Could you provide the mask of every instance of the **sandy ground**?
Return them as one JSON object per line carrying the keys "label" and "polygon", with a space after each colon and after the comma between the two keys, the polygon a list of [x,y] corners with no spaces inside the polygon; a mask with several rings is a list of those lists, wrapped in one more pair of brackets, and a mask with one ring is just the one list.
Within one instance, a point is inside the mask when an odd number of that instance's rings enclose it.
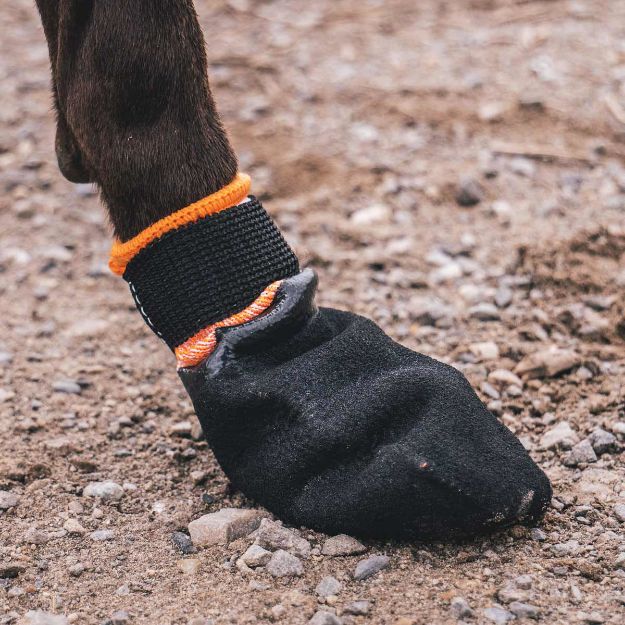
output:
{"label": "sandy ground", "polygon": [[[89,186],[73,186],[60,177],[55,162],[46,47],[32,0],[6,0],[0,4],[0,486],[0,606],[0,623],[40,623],[27,611],[45,610],[42,623],[100,624],[106,622],[138,624],[306,623],[319,608],[333,612],[346,624],[502,623],[532,618],[551,624],[625,622],[625,471],[623,449],[625,438],[625,3],[621,0],[302,1],[236,0],[197,3],[208,44],[211,84],[245,171],[305,263],[321,275],[321,303],[370,315],[400,342],[462,368],[493,411],[518,435],[554,483],[554,502],[540,528],[516,528],[462,544],[404,544],[368,542],[366,555],[327,557],[319,553],[325,537],[301,528],[313,548],[301,577],[277,580],[261,568],[245,574],[234,563],[253,538],[183,556],[170,537],[200,515],[226,507],[254,507],[238,493],[232,493],[206,445],[187,433],[183,423],[195,419],[168,350],[153,337],[136,312],[125,284],[105,271],[110,230],[96,194]],[[124,487],[124,495],[112,504],[81,495],[88,482],[111,480]],[[390,567],[365,581],[352,579],[356,562],[373,553],[389,555]],[[322,603],[314,587],[327,574],[342,582],[342,590]],[[348,615],[344,608],[357,598],[370,601],[368,615]]]}

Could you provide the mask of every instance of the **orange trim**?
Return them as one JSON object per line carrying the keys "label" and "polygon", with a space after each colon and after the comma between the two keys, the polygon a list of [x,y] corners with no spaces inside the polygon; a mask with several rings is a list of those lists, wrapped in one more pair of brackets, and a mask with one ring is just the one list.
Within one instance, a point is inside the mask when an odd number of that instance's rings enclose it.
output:
{"label": "orange trim", "polygon": [[243,324],[252,320],[269,308],[273,302],[277,291],[283,280],[278,280],[267,287],[254,302],[244,309],[228,318],[210,325],[202,330],[175,349],[178,369],[197,365],[212,353],[217,344],[216,329],[223,327],[230,327]]}
{"label": "orange trim", "polygon": [[251,185],[251,178],[246,174],[238,173],[232,182],[218,191],[198,201],[167,216],[148,227],[133,238],[126,242],[115,241],[112,247],[109,263],[109,267],[114,274],[123,275],[127,265],[134,256],[149,244],[166,233],[183,225],[193,222],[231,207],[240,202],[248,195]]}

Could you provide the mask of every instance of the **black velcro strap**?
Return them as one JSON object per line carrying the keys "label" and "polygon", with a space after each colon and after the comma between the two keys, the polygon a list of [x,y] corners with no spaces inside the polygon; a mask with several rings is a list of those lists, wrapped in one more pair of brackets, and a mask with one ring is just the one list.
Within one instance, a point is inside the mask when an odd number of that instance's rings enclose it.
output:
{"label": "black velcro strap", "polygon": [[123,277],[129,284],[138,309],[149,326],[173,349],[207,326],[242,310],[254,301],[268,285],[277,280],[292,276],[299,272],[298,260],[259,201],[253,195],[250,200],[167,233],[144,248],[128,263]]}

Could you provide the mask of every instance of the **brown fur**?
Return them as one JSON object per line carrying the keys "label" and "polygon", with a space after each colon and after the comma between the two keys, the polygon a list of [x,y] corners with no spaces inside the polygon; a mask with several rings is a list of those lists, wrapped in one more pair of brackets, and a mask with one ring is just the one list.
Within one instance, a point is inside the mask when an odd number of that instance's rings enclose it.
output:
{"label": "brown fur", "polygon": [[158,219],[219,189],[232,180],[237,170],[236,159],[217,114],[208,83],[204,42],[192,0],[37,0],[50,53],[53,95],[57,114],[56,152],[61,171],[70,181],[98,183],[116,233],[123,242]]}

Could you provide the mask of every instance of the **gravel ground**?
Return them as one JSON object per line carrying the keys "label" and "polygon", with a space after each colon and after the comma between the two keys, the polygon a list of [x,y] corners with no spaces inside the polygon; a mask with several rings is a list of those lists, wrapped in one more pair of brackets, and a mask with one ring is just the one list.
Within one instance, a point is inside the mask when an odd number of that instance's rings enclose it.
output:
{"label": "gravel ground", "polygon": [[[262,512],[229,486],[199,434],[169,351],[144,326],[123,283],[105,270],[111,231],[94,189],[63,181],[55,164],[46,46],[32,0],[13,0],[0,4],[0,319],[0,624],[42,625],[286,623],[319,625],[489,623],[534,619],[551,624],[625,622],[625,396],[625,3],[618,0],[329,1],[239,0],[196,2],[209,44],[210,74],[215,95],[246,172],[305,263],[321,274],[321,303],[373,316],[397,340],[462,369],[494,412],[514,431],[553,480],[553,505],[540,528],[519,527],[461,544],[403,544],[333,539],[299,527],[290,532],[266,519],[256,531]],[[189,542],[189,522],[224,508],[251,508],[255,512],[220,512],[220,534],[196,522]]]}

